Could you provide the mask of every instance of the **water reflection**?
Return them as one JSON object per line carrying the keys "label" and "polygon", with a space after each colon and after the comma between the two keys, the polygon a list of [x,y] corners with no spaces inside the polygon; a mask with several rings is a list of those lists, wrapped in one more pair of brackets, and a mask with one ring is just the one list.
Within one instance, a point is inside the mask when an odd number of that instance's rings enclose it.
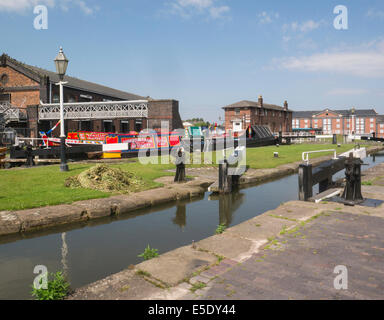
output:
{"label": "water reflection", "polygon": [[68,274],[68,262],[67,258],[68,254],[68,246],[66,240],[66,233],[62,233],[61,236],[62,243],[61,252],[61,259],[63,275],[66,277]]}
{"label": "water reflection", "polygon": [[245,199],[245,194],[241,192],[237,191],[233,193],[228,195],[218,195],[220,194],[211,195],[207,198],[211,201],[218,201],[219,203],[218,210],[219,208],[219,223],[228,226],[232,225],[233,220],[233,216],[238,210],[243,203]]}
{"label": "water reflection", "polygon": [[177,225],[183,230],[186,225],[186,205],[184,204],[180,204],[176,206],[176,215],[172,220],[173,223]]}

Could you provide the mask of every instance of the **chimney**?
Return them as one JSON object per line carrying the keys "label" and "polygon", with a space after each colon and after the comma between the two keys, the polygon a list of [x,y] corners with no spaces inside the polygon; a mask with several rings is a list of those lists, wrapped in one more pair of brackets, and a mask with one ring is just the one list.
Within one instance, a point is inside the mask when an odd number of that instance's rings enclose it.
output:
{"label": "chimney", "polygon": [[284,104],[284,110],[286,110],[287,112],[288,108],[288,103],[285,99]]}
{"label": "chimney", "polygon": [[258,99],[258,105],[261,107],[263,107],[263,98],[261,94]]}

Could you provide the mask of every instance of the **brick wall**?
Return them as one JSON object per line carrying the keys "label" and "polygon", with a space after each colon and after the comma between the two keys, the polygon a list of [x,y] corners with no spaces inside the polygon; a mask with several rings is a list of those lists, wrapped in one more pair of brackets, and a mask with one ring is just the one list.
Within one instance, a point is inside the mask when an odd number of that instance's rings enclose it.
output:
{"label": "brick wall", "polygon": [[148,104],[149,111],[148,112],[148,127],[154,129],[161,129],[161,121],[168,121],[170,130],[180,129],[183,128],[182,121],[179,112],[179,102],[175,100],[150,100]]}
{"label": "brick wall", "polygon": [[[39,104],[40,94],[39,83],[31,79],[11,68],[7,66],[5,67],[0,67],[0,76],[6,73],[8,77],[8,81],[5,85],[1,84],[1,86],[3,89],[2,93],[9,93],[11,96],[11,100],[10,102],[14,105],[24,109],[29,105],[34,105]],[[33,86],[37,89],[32,89]]]}
{"label": "brick wall", "polygon": [[[353,130],[357,134],[361,133],[365,134],[369,134],[373,132],[377,132],[378,129],[376,116],[364,117],[354,117],[353,122],[351,117],[341,117],[330,114],[327,116],[326,114],[322,114],[315,117],[307,118],[300,118],[294,120],[299,120],[299,128],[323,128],[324,133],[333,134],[350,134]],[[358,128],[359,119],[363,119],[364,128]],[[330,127],[331,131],[330,132],[326,129],[329,128],[329,120],[330,122]]]}
{"label": "brick wall", "polygon": [[245,129],[250,125],[264,125],[268,126],[273,132],[284,131],[291,131],[292,125],[292,113],[290,112],[275,110],[269,110],[257,108],[240,108],[236,111],[237,110],[231,108],[225,110],[225,126],[226,130],[233,130],[233,120],[237,119],[242,121],[243,129]]}

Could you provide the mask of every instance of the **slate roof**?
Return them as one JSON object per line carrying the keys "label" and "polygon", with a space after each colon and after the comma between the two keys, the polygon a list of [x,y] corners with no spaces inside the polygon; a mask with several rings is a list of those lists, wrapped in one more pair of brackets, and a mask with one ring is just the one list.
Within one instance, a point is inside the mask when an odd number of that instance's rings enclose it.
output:
{"label": "slate roof", "polygon": [[294,111],[293,114],[293,118],[311,118],[314,114],[318,113],[318,111]]}
{"label": "slate roof", "polygon": [[[223,109],[238,108],[246,108],[253,107],[260,108],[258,102],[247,100],[243,100],[233,104],[223,107]],[[284,111],[284,108],[280,106],[276,105],[263,103],[263,108],[273,110]],[[291,112],[293,111],[289,110],[287,111],[291,111]]]}
{"label": "slate roof", "polygon": [[[64,86],[67,87],[72,88],[84,91],[98,94],[113,98],[125,100],[138,100],[147,99],[142,96],[118,90],[105,86],[91,82],[68,76],[65,76],[63,80],[69,82]],[[7,60],[11,61],[14,65],[18,65],[23,68],[29,71],[36,75],[40,78],[45,77],[49,77],[50,81],[55,83],[59,82],[59,76],[54,72],[37,67],[26,64],[18,61],[12,58],[5,54],[4,53],[1,57],[2,60]]]}

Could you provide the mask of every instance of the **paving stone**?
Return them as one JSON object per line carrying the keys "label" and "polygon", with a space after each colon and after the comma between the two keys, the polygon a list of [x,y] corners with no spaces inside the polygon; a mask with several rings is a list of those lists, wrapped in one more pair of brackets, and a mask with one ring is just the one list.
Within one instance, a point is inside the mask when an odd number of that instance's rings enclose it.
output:
{"label": "paving stone", "polygon": [[241,259],[241,256],[246,252],[251,251],[254,243],[250,240],[234,236],[225,232],[225,233],[207,238],[196,243],[197,247],[208,251],[213,253],[217,255],[223,256],[234,260]]}
{"label": "paving stone", "polygon": [[206,277],[201,275],[197,275],[199,276],[194,277],[189,280],[189,283],[193,284],[191,285],[198,283],[203,283],[207,284],[212,278],[210,277]]}
{"label": "paving stone", "polygon": [[[202,299],[209,295],[211,300],[222,299],[332,299],[382,299],[384,286],[384,256],[380,249],[384,247],[384,219],[370,216],[352,214],[345,212],[333,212],[312,221],[299,231],[305,238],[283,235],[277,241],[287,241],[285,250],[279,251],[263,250],[241,264],[237,265],[214,280],[210,282],[210,286]],[[333,286],[333,282],[336,276],[333,269],[338,265],[345,265],[348,270],[348,290],[336,290]]]}
{"label": "paving stone", "polygon": [[217,258],[212,254],[192,249],[191,246],[186,246],[166,253],[158,257],[141,263],[137,265],[138,269],[148,272],[155,278],[160,280],[167,284],[174,286],[181,282],[186,278],[190,278],[193,273],[211,265],[217,261]]}
{"label": "paving stone", "polygon": [[17,214],[7,211],[1,211],[0,214],[0,236],[10,234],[17,233],[21,231],[21,222]]}

